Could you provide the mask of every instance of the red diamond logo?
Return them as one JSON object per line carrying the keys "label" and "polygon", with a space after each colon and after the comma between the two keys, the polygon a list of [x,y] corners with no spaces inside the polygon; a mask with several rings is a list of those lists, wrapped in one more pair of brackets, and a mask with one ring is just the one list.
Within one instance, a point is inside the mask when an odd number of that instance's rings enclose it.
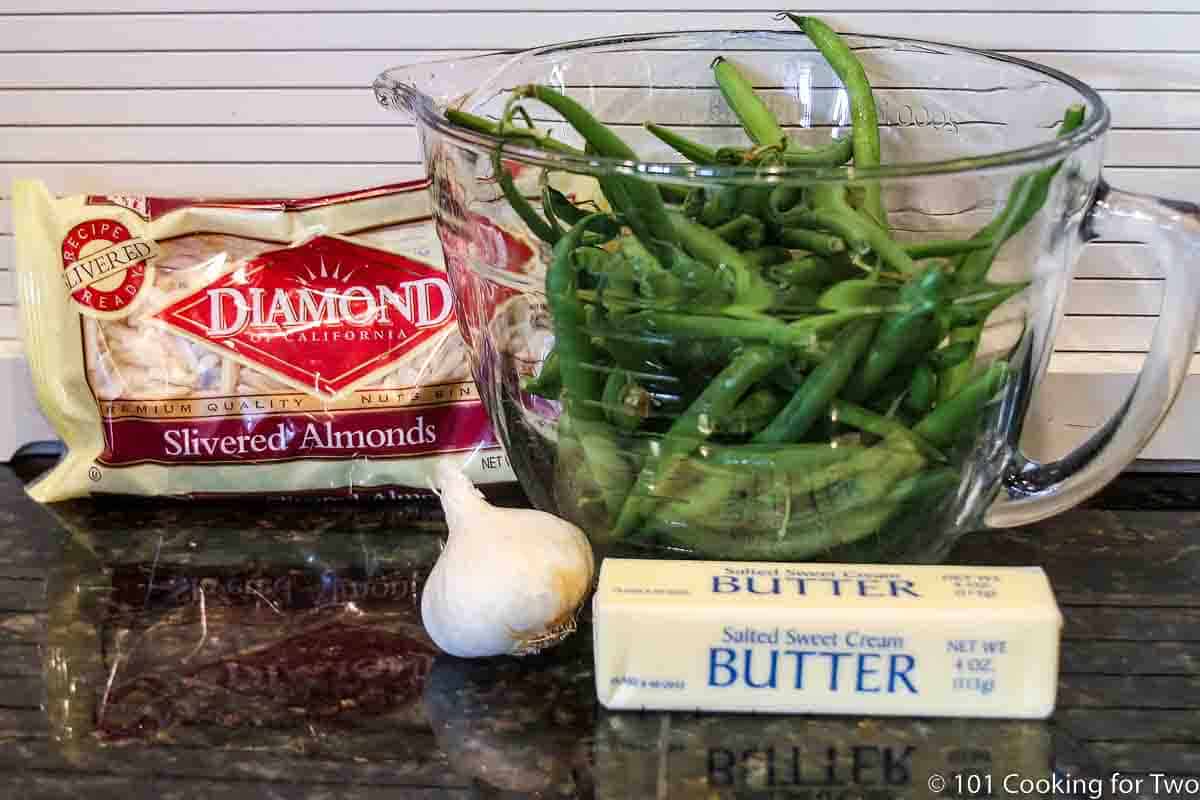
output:
{"label": "red diamond logo", "polygon": [[267,252],[233,269],[205,287],[159,312],[156,316],[177,331],[255,369],[259,369],[305,393],[333,399],[368,381],[455,320],[452,293],[444,272],[428,264],[330,236],[319,236],[299,246]]}

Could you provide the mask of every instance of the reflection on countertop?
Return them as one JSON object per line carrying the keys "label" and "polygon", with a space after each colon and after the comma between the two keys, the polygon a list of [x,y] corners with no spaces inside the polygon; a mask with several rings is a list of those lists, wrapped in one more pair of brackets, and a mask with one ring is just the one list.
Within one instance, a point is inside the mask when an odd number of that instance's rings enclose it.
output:
{"label": "reflection on countertop", "polygon": [[887,799],[954,796],[954,785],[931,792],[933,775],[957,782],[960,796],[980,795],[982,776],[1022,775],[1034,779],[1102,774],[1098,765],[1056,724],[1028,722],[606,712],[595,705],[588,625],[561,647],[536,657],[465,661],[438,655],[419,625],[420,584],[438,554],[443,530],[436,514],[381,506],[290,507],[259,513],[244,505],[196,506],[105,502],[68,504],[51,509],[61,529],[47,583],[48,625],[45,659],[50,732],[64,758],[80,768],[101,768],[113,758],[147,764],[217,756],[250,757],[257,777],[290,781],[298,764],[367,765],[393,785],[468,789],[476,795],[603,798],[768,796]]}

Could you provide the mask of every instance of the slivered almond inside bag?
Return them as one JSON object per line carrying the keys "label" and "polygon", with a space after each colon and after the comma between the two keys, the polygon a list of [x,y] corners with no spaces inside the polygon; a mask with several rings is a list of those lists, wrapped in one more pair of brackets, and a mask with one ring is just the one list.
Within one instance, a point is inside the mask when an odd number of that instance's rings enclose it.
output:
{"label": "slivered almond inside bag", "polygon": [[[40,182],[20,182],[15,188],[17,256],[28,355],[42,408],[68,447],[63,462],[30,489],[34,497],[46,502],[99,493],[183,496],[330,493],[383,498],[427,488],[433,458],[483,450],[468,466],[476,483],[514,481],[471,379],[467,349],[455,317],[453,293],[431,225],[424,181],[311,200],[202,201],[115,196],[52,197]],[[529,245],[499,230],[508,260],[531,258]]]}

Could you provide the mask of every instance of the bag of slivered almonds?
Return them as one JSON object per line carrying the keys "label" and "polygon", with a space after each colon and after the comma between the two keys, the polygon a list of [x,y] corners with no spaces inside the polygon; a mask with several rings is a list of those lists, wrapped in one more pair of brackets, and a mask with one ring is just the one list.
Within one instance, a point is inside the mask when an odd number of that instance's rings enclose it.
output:
{"label": "bag of slivered almonds", "polygon": [[[124,196],[53,197],[41,182],[24,181],[14,187],[18,274],[27,354],[41,407],[68,449],[62,462],[30,489],[44,503],[93,494],[165,495],[182,497],[343,495],[386,499],[426,491],[434,460],[474,452],[467,469],[476,483],[511,483],[514,479],[470,376],[467,348],[456,322],[452,291],[429,215],[428,195],[423,181],[307,200],[195,200]],[[497,230],[507,261],[533,256],[527,244]]]}

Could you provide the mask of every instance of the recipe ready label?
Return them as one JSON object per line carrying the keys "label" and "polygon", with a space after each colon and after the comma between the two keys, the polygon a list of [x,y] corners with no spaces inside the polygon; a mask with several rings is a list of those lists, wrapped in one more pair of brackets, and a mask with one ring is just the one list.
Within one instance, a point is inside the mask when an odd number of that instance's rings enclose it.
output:
{"label": "recipe ready label", "polygon": [[1054,710],[1061,617],[1045,574],[1040,568],[784,564],[606,559],[594,601],[597,697],[609,709],[711,710],[804,713],[1045,718]]}

